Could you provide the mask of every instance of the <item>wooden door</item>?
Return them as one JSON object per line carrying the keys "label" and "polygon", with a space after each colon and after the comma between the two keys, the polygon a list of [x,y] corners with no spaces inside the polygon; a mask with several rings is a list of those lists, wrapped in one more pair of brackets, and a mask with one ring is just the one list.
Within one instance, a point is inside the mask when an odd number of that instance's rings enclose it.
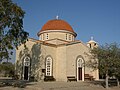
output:
{"label": "wooden door", "polygon": [[78,67],[78,80],[82,80],[82,67]]}
{"label": "wooden door", "polygon": [[25,66],[24,69],[24,80],[28,80],[28,66]]}

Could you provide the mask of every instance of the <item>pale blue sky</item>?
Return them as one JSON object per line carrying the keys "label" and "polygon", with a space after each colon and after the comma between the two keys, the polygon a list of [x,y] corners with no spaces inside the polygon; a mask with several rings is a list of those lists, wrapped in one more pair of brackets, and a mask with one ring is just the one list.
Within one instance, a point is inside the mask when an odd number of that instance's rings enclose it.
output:
{"label": "pale blue sky", "polygon": [[60,19],[62,19],[66,21],[71,25],[78,36],[77,37],[78,40],[82,40],[83,42],[87,42],[90,38],[92,35],[96,41],[100,44],[102,44],[116,42],[120,44],[120,0],[12,0],[16,3],[26,12],[24,20],[24,29],[29,32],[30,36],[28,36],[37,39],[38,39],[37,34],[36,34],[47,21],[55,18],[56,15],[59,15]]}

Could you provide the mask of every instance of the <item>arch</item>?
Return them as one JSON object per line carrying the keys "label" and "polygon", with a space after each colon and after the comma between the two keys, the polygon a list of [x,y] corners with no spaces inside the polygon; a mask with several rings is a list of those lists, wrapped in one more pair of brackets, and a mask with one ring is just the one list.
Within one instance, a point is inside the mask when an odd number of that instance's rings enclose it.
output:
{"label": "arch", "polygon": [[30,66],[30,57],[26,56],[24,59],[24,66]]}
{"label": "arch", "polygon": [[30,70],[30,57],[26,56],[25,56],[24,60],[23,64],[24,62],[23,73],[23,79],[25,80],[29,80],[29,78],[30,72],[29,74]]}
{"label": "arch", "polygon": [[77,75],[77,81],[84,81],[84,78],[85,66],[84,67],[85,63],[84,58],[80,55],[79,55],[76,60],[76,65],[77,68],[76,71],[77,69],[76,73],[77,71],[76,77]]}
{"label": "arch", "polygon": [[45,76],[52,76],[53,74],[52,75],[53,65],[53,60],[51,56],[47,56],[45,62],[46,71]]}

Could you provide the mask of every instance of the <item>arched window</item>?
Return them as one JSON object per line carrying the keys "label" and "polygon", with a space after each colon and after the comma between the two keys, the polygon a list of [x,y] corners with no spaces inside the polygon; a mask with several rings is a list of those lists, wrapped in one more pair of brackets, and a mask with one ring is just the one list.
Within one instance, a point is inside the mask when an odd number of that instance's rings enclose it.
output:
{"label": "arched window", "polygon": [[52,76],[52,58],[51,57],[47,57],[46,60],[46,76]]}
{"label": "arched window", "polygon": [[46,35],[46,39],[48,40],[48,32]]}
{"label": "arched window", "polygon": [[66,35],[66,41],[67,39],[67,33]]}
{"label": "arched window", "polygon": [[91,45],[90,43],[90,47],[91,49]]}
{"label": "arched window", "polygon": [[44,32],[43,34],[43,41],[44,39]]}
{"label": "arched window", "polygon": [[69,40],[71,40],[71,35],[69,35]]}
{"label": "arched window", "polygon": [[29,66],[30,64],[30,59],[27,55],[24,59],[24,66]]}
{"label": "arched window", "polygon": [[84,60],[82,58],[78,58],[77,62],[77,66],[80,67],[84,67]]}
{"label": "arched window", "polygon": [[77,81],[81,80],[84,81],[84,65],[85,63],[83,58],[82,57],[78,57],[77,60]]}

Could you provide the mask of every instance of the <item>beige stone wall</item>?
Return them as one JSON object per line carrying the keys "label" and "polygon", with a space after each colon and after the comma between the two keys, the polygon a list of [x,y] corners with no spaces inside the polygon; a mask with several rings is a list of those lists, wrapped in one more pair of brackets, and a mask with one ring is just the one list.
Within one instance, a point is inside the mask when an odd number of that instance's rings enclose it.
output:
{"label": "beige stone wall", "polygon": [[[45,69],[45,60],[47,56],[50,56],[52,58],[53,62],[53,70],[52,72],[55,79],[56,77],[56,47],[54,47],[38,43],[35,42],[31,40],[30,40],[26,42],[26,47],[29,49],[27,50],[29,55],[30,55],[31,61],[31,76],[34,76],[38,81],[41,80],[42,77],[41,77],[43,73],[42,74],[42,69]],[[22,72],[23,70],[21,69],[23,65],[23,63],[22,63],[25,56],[23,52],[24,48],[24,45],[20,45],[22,46],[18,47],[18,50],[16,50],[16,69],[17,73],[20,77],[20,79],[23,78],[23,74]],[[21,51],[23,54],[22,53],[20,57],[20,55]],[[20,72],[17,71],[19,70]],[[19,67],[21,68],[18,68]]]}
{"label": "beige stone wall", "polygon": [[[56,78],[56,47],[49,46],[45,45],[42,45],[42,54],[44,57],[44,61],[46,58],[46,57],[50,56],[52,58],[53,62],[53,69],[52,74],[53,72],[53,77]],[[45,63],[43,64],[45,65]],[[45,66],[44,67],[45,70]]]}
{"label": "beige stone wall", "polygon": [[25,56],[25,53],[29,53],[30,55],[32,47],[34,44],[37,44],[33,41],[30,40],[26,42],[26,47],[29,49],[26,51],[24,51],[25,48],[23,44],[22,45],[17,48],[19,49],[16,49],[16,59],[15,63],[16,67],[15,66],[16,74],[20,76],[18,77],[21,79],[23,79],[23,60]]}
{"label": "beige stone wall", "polygon": [[76,67],[77,63],[77,58],[78,56],[82,56],[86,62],[86,59],[84,53],[85,51],[89,51],[87,50],[89,49],[80,43],[78,44],[76,44],[67,46],[67,75],[70,76],[75,76],[76,78],[77,71],[76,73],[77,69],[77,65]]}
{"label": "beige stone wall", "polygon": [[[77,72],[77,68],[76,64],[77,66],[76,62],[77,64],[76,60],[79,55],[82,56],[85,61],[85,62],[90,60],[90,58],[84,53],[88,53],[89,55],[89,48],[81,43],[78,44],[70,45],[67,46],[66,51],[67,49],[66,55],[67,59],[66,57],[67,63],[67,76],[76,76],[77,77],[76,73],[77,74],[76,70]],[[98,79],[99,78],[98,71],[95,70],[94,72],[93,69],[86,67],[85,68],[85,74],[88,74],[94,76],[94,78]]]}
{"label": "beige stone wall", "polygon": [[55,38],[57,39],[48,40],[45,42],[52,44],[59,45],[64,43],[64,44],[69,42],[67,41],[66,41],[59,39]]}
{"label": "beige stone wall", "polygon": [[[36,43],[36,41],[32,40],[28,40],[30,41],[27,41],[26,45],[28,49],[28,52],[26,52],[30,55],[31,61],[31,75],[35,76],[36,79],[41,80],[41,77],[43,77],[42,69],[45,69],[45,59],[47,56],[51,56],[53,61],[53,72],[52,70],[53,76],[56,80],[57,81],[67,81],[67,76],[75,76],[76,78],[77,71],[76,60],[78,56],[82,56],[85,61],[88,61],[89,59],[89,57],[84,53],[89,53],[89,48],[83,44],[79,42],[72,44],[73,43],[64,45],[63,46],[55,47],[49,45],[45,45],[39,42],[40,43]],[[20,78],[22,78],[22,67],[21,67],[23,63],[22,62],[23,59],[25,55],[23,52],[24,51],[24,47],[22,44],[16,51],[16,69],[19,76],[20,74]],[[93,76],[97,79],[99,78],[98,71],[99,70],[94,71],[91,69],[87,67],[85,67],[85,74],[89,74]]]}
{"label": "beige stone wall", "polygon": [[[16,48],[16,60],[17,62],[20,58],[20,55],[19,55],[22,50],[23,52],[23,49],[25,49],[24,45],[22,43],[18,48],[17,50]],[[26,47],[30,50],[28,51],[31,51],[32,46],[36,43],[32,41],[27,41],[26,43]]]}
{"label": "beige stone wall", "polygon": [[[45,41],[46,40],[55,39],[56,38],[68,41],[74,41],[75,38],[72,34],[63,32],[47,32],[45,33],[44,33],[39,36],[40,40]],[[66,35],[67,35],[67,36],[66,37]],[[48,37],[47,38],[47,36],[48,36]]]}
{"label": "beige stone wall", "polygon": [[57,48],[56,57],[56,80],[59,81],[67,81],[66,70],[66,64],[67,66],[66,59],[66,48],[64,45],[63,47],[59,47]]}

